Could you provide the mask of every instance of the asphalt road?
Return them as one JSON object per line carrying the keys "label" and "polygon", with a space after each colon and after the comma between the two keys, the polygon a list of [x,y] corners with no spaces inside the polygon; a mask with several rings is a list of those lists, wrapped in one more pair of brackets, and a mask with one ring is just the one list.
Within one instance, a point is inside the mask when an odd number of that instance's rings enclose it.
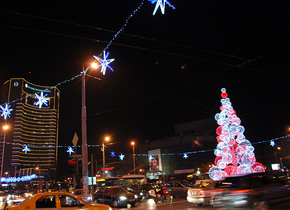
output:
{"label": "asphalt road", "polygon": [[[227,208],[215,208],[209,205],[198,206],[192,203],[189,203],[186,198],[174,198],[172,202],[170,203],[162,203],[160,202],[156,204],[155,203],[152,199],[144,199],[133,207],[132,208],[129,204],[126,208],[112,208],[115,210],[123,210],[127,209],[142,210],[156,210],[154,209],[163,210],[197,210],[201,209],[202,210],[214,210],[212,209],[219,210],[230,210]],[[290,203],[286,204],[285,204],[269,208],[272,210],[284,210],[289,209],[289,205]],[[242,210],[245,208],[237,208],[237,210]]]}

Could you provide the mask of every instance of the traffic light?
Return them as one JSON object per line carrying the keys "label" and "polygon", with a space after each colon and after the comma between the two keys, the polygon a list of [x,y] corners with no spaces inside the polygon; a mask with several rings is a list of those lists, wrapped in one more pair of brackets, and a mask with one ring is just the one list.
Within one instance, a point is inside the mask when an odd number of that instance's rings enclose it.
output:
{"label": "traffic light", "polygon": [[68,159],[68,162],[69,166],[68,164],[69,169],[69,173],[73,174],[74,172],[75,174],[75,169],[76,161],[74,159],[70,159],[69,161]]}

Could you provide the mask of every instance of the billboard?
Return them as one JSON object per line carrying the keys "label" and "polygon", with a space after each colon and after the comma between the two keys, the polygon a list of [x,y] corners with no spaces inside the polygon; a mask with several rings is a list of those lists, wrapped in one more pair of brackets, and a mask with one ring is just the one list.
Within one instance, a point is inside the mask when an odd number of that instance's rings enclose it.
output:
{"label": "billboard", "polygon": [[154,149],[156,150],[152,150],[148,151],[148,155],[149,165],[150,172],[157,172],[162,171],[161,153],[160,149]]}

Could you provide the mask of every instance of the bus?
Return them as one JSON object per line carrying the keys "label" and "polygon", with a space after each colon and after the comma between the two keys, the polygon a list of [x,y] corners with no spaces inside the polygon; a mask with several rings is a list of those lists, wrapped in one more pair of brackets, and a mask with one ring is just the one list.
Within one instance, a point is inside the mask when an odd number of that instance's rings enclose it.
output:
{"label": "bus", "polygon": [[147,179],[145,175],[123,175],[125,176],[117,177],[109,177],[101,178],[96,180],[97,184],[96,182],[97,187],[106,186],[117,186],[134,185],[140,185],[147,184]]}

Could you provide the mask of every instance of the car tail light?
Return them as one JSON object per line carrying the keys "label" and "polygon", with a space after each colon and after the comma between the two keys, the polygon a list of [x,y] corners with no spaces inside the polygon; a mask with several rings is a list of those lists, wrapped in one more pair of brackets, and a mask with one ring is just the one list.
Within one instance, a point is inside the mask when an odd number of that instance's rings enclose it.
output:
{"label": "car tail light", "polygon": [[243,189],[245,190],[238,190],[232,191],[230,192],[234,194],[237,193],[247,193],[251,190],[247,189]]}
{"label": "car tail light", "polygon": [[223,192],[223,190],[216,190],[218,191],[213,191],[212,194],[218,194]]}
{"label": "car tail light", "polygon": [[204,196],[205,195],[205,191],[204,190],[200,190],[200,196]]}

